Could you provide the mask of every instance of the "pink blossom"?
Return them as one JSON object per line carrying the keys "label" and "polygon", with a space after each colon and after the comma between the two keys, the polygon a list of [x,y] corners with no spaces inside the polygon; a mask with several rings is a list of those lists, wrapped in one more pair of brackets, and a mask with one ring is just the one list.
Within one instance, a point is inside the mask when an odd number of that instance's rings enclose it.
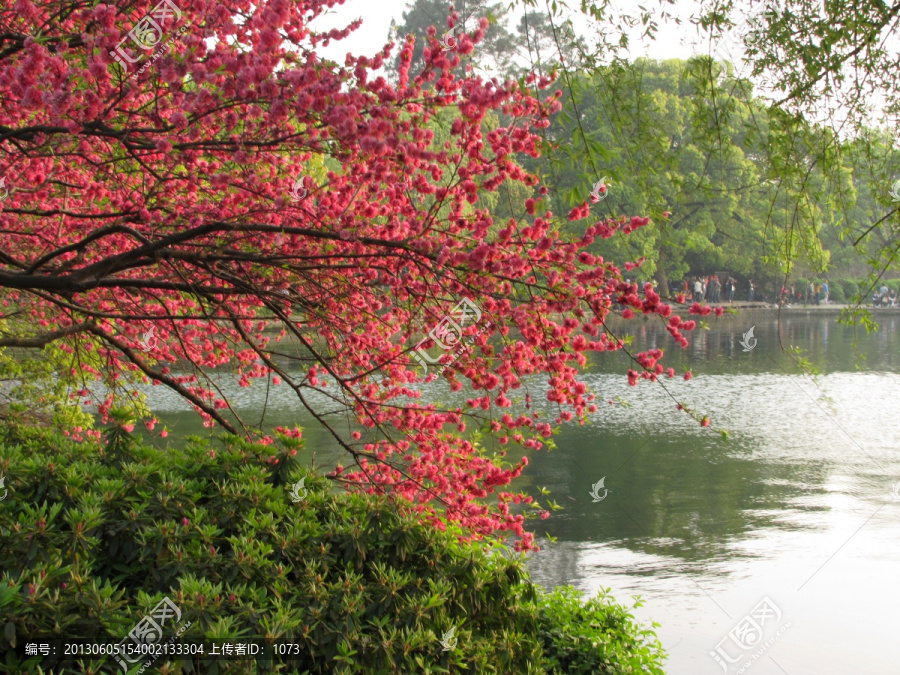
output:
{"label": "pink blossom", "polygon": [[[647,216],[597,217],[588,200],[558,215],[548,212],[551,191],[516,158],[541,158],[542,131],[562,108],[562,90],[551,94],[552,78],[532,72],[528,88],[464,71],[458,58],[482,44],[490,22],[469,25],[450,54],[437,49],[438,31],[430,31],[428,57],[414,65],[415,40],[404,38],[395,50],[333,62],[314,56],[331,42],[349,38],[353,27],[311,32],[330,3],[270,1],[255,8],[240,0],[235,7],[185,8],[184,31],[127,74],[108,53],[135,19],[106,4],[69,19],[62,32],[76,34],[86,15],[98,28],[86,37],[95,57],[63,43],[52,53],[34,37],[0,63],[0,93],[7,128],[53,128],[52,137],[27,148],[10,146],[7,164],[25,190],[11,189],[3,204],[0,250],[13,252],[40,283],[0,298],[23,309],[35,333],[66,334],[76,316],[96,317],[97,340],[84,341],[86,376],[98,383],[140,376],[180,394],[193,405],[204,426],[242,434],[215,382],[218,369],[231,369],[241,387],[276,385],[310,401],[323,392],[348,426],[348,445],[361,445],[361,428],[373,430],[363,458],[332,473],[368,492],[384,489],[408,501],[421,519],[437,528],[461,524],[467,536],[516,537],[515,550],[534,549],[534,537],[509,504],[526,503],[512,485],[528,464],[500,459],[509,442],[540,452],[559,424],[598,413],[583,373],[590,357],[627,349],[629,386],[666,374],[661,349],[626,345],[605,329],[613,311],[662,319],[670,344],[685,346],[694,322],[683,322],[651,287],[626,282],[619,267],[590,251],[602,239],[625,236],[651,223]],[[303,372],[275,370],[297,332],[316,343]],[[527,194],[502,222],[487,204],[510,184]],[[297,455],[296,447],[248,432],[249,440],[273,447],[268,468]],[[464,298],[475,306],[460,342],[445,322]],[[118,393],[97,401],[87,385],[78,398],[95,406],[104,425],[121,402]],[[26,0],[17,32],[39,35],[47,19]],[[141,129],[130,152],[94,133],[99,129]],[[466,403],[433,404],[420,385],[444,383]],[[136,345],[151,322],[157,326],[158,344],[148,352],[116,344]],[[527,389],[535,379],[545,383],[549,414],[533,403]],[[72,294],[51,286],[91,278],[88,289]],[[326,152],[336,165],[310,172],[310,158]],[[284,36],[303,58],[284,68]],[[399,58],[396,83],[378,71],[392,58]],[[473,426],[490,436],[477,446],[465,432]],[[293,200],[290,191],[297,180],[309,194]],[[300,429],[278,429],[278,435],[301,440]],[[385,382],[371,382],[372,369],[388,370]],[[449,133],[439,133],[433,121],[447,116]],[[148,257],[122,259],[151,243]],[[204,48],[207,36],[235,36]],[[235,33],[234,16],[247,14],[247,22]],[[73,355],[71,340],[59,340],[60,350]],[[646,261],[641,257],[622,266],[631,271]],[[159,420],[142,421],[152,432]],[[58,147],[71,153],[60,162]]]}

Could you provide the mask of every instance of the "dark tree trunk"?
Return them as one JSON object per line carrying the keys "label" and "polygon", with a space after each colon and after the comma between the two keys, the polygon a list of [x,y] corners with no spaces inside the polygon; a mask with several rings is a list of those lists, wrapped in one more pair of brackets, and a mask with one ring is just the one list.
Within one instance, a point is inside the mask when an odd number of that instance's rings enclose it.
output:
{"label": "dark tree trunk", "polygon": [[656,273],[654,277],[657,283],[657,291],[661,296],[665,297],[669,296],[670,291],[665,268],[665,254],[663,250],[660,250],[658,256]]}

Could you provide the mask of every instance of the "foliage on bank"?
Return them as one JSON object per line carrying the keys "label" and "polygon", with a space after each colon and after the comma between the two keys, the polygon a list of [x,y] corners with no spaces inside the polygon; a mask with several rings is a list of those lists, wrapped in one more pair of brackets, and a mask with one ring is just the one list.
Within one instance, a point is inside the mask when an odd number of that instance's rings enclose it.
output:
{"label": "foliage on bank", "polygon": [[[9,493],[0,506],[0,619],[4,626],[0,660],[8,673],[121,672],[113,659],[76,659],[52,664],[41,657],[19,657],[9,646],[40,634],[117,643],[165,596],[181,609],[186,639],[238,637],[289,640],[303,646],[300,654],[253,666],[239,660],[218,661],[218,672],[351,673],[661,673],[662,649],[652,630],[641,628],[626,609],[602,595],[585,603],[572,588],[546,593],[530,582],[521,558],[459,540],[459,531],[425,525],[391,500],[375,495],[331,493],[329,481],[295,464],[300,439],[283,437],[273,446],[254,445],[231,436],[216,444],[195,437],[163,450],[145,444],[119,427],[107,432],[101,447],[26,426],[0,426],[0,467]],[[184,672],[190,662],[170,662],[168,672]],[[452,628],[454,648],[444,651],[442,641]],[[207,660],[198,672],[214,672]]]}

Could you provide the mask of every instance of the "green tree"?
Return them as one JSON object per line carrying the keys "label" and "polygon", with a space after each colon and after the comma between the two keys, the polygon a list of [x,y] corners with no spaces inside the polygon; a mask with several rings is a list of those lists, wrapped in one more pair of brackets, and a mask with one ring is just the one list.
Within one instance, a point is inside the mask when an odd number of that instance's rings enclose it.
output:
{"label": "green tree", "polygon": [[[808,254],[827,244],[840,250],[840,256],[832,261],[822,257],[822,269],[836,264],[854,268],[858,262],[846,242],[866,260],[870,272],[862,296],[884,276],[895,276],[900,268],[900,208],[890,193],[900,171],[895,145],[900,108],[900,91],[895,80],[896,56],[891,47],[900,29],[900,6],[868,0],[862,2],[797,0],[783,0],[778,3],[765,3],[768,10],[753,41],[743,41],[749,66],[748,76],[769,86],[771,112],[780,114],[780,128],[772,134],[769,149],[775,179],[797,186],[807,175],[813,180],[793,194],[796,209],[801,212],[808,203],[818,206],[817,219],[795,218],[789,225],[789,236],[802,242]],[[714,3],[696,17],[697,23],[713,33],[726,31],[733,22],[734,6],[745,9],[748,5],[728,0]],[[791,142],[813,121],[819,131],[800,148]]]}
{"label": "green tree", "polygon": [[[628,237],[596,242],[595,252],[619,263],[640,257],[647,258],[639,277],[646,280],[653,275],[661,288],[667,289],[669,278],[680,279],[688,272],[705,273],[723,269],[756,278],[777,275],[776,254],[784,236],[784,207],[779,205],[779,194],[766,179],[765,136],[746,131],[753,117],[765,114],[760,102],[745,103],[729,93],[730,80],[711,85],[696,72],[713,64],[704,57],[687,62],[675,60],[660,62],[645,59],[615,63],[580,75],[568,74],[564,106],[545,136],[550,149],[549,158],[529,163],[529,168],[550,173],[557,189],[550,203],[557,213],[585,199],[595,182],[605,177],[610,186],[609,197],[595,208],[599,214],[616,216],[633,211],[654,216],[654,226]],[[720,119],[712,126],[707,112],[715,101]]]}
{"label": "green tree", "polygon": [[571,20],[559,20],[545,12],[525,9],[516,27],[517,41],[517,59],[513,74],[521,76],[529,72],[533,72],[542,77],[548,75],[564,62],[570,67],[579,67],[585,63],[585,56],[588,52],[588,46],[583,38],[577,35]]}
{"label": "green tree", "polygon": [[[559,142],[552,171],[568,176],[568,190],[585,193],[585,185],[607,174],[618,181],[602,208],[625,211],[625,204],[654,216],[655,254],[646,264],[661,282],[686,270],[719,266],[757,277],[765,276],[773,287],[795,275],[859,274],[861,266],[872,271],[864,290],[897,273],[900,256],[900,211],[891,194],[900,167],[892,139],[897,137],[900,96],[893,76],[896,58],[886,46],[898,31],[900,8],[877,2],[848,3],[801,0],[696,3],[690,21],[708,33],[712,58],[693,58],[687,70],[670,81],[623,57],[628,48],[627,28],[643,25],[642,37],[654,39],[661,23],[671,20],[667,2],[623,8],[604,0],[579,5],[577,22],[588,26],[592,51],[578,50],[578,69],[561,64],[560,84],[566,91],[566,110],[560,115],[562,130],[547,130],[547,140]],[[550,5],[553,24],[571,23],[573,14],[564,1]],[[597,117],[615,131],[615,138],[594,125],[594,106],[604,113]],[[674,215],[663,224],[656,219],[663,207]],[[667,100],[692,89],[691,100]],[[638,238],[631,238],[632,254],[640,249]],[[719,60],[724,53],[738,64]],[[566,193],[566,204],[578,197]]]}
{"label": "green tree", "polygon": [[[484,67],[496,67],[502,72],[507,72],[516,47],[515,38],[508,30],[505,19],[507,10],[501,3],[488,0],[459,0],[452,5],[459,18],[448,37],[448,41],[455,35],[461,32],[470,33],[477,29],[481,18],[488,18],[490,24],[484,35],[483,41],[478,44],[475,52],[462,60],[463,65],[468,64]],[[427,29],[434,25],[439,40],[450,30],[447,26],[451,5],[445,0],[415,0],[402,15],[402,22],[398,25],[392,21],[389,37],[402,39],[411,33],[416,39],[409,76],[417,75],[423,67],[423,52],[428,40]],[[391,63],[390,72],[396,78],[399,71],[399,56]]]}

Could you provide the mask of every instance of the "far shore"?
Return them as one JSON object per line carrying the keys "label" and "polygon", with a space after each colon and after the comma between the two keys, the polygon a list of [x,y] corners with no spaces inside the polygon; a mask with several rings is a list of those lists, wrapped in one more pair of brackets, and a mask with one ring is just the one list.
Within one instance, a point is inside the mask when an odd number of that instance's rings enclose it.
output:
{"label": "far shore", "polygon": [[[780,308],[782,312],[799,313],[840,312],[846,309],[857,308],[856,305],[839,304],[833,303],[814,305],[792,304],[788,303]],[[734,301],[733,303],[721,302],[717,304],[705,303],[713,307],[719,306],[744,310],[761,310],[775,312],[779,310],[778,306],[772,303],[753,301]],[[869,304],[857,307],[875,312],[895,312],[900,311],[900,307],[873,307]]]}
{"label": "far shore", "polygon": [[[731,303],[725,302],[716,303],[702,302],[701,306],[708,306],[712,308],[723,307],[726,311],[730,309],[737,310],[742,314],[753,313],[776,315],[804,316],[809,315],[831,315],[838,316],[845,310],[859,309],[869,311],[875,316],[880,316],[900,313],[900,307],[873,307],[869,305],[858,307],[854,305],[840,304],[833,303],[816,305],[790,304],[780,308],[772,303],[740,301],[735,301]],[[684,317],[689,316],[689,309],[693,303],[689,302],[680,306],[671,299],[662,298],[664,302],[671,305],[673,311]],[[614,310],[615,315],[620,315],[624,306],[617,306]],[[712,314],[703,317],[695,317],[705,319],[714,318]],[[653,318],[656,314],[648,314],[643,316]],[[639,317],[642,314],[635,312]]]}

